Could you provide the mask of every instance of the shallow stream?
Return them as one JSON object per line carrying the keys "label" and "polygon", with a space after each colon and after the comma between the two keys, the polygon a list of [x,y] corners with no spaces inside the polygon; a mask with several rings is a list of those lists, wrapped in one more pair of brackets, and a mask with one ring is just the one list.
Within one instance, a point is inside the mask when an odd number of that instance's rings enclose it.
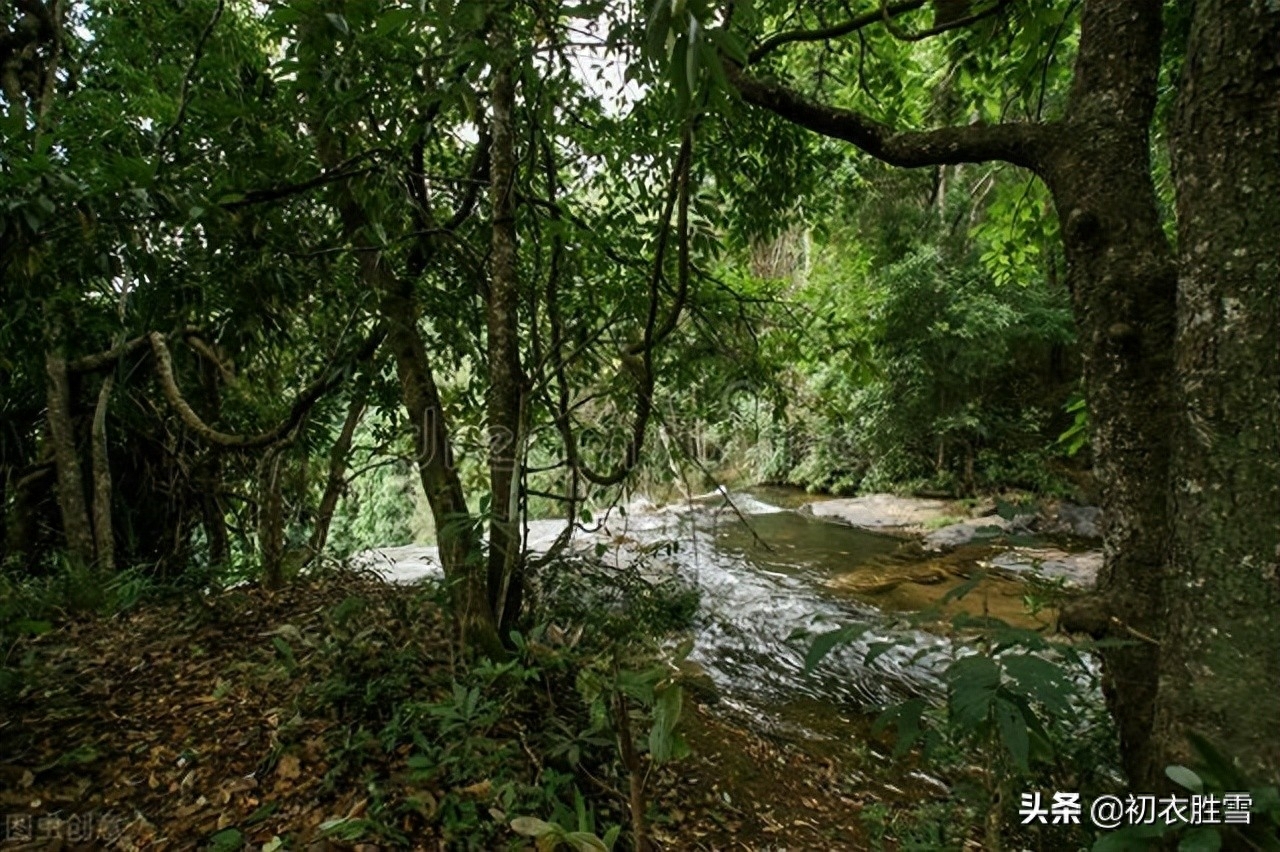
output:
{"label": "shallow stream", "polygon": [[[900,549],[902,539],[819,519],[768,500],[799,505],[806,502],[798,492],[762,489],[750,493],[717,494],[660,509],[638,499],[624,512],[613,511],[595,530],[575,537],[575,546],[587,551],[605,543],[603,559],[625,565],[647,557],[654,570],[675,573],[702,592],[690,660],[695,670],[709,678],[721,699],[760,726],[803,737],[839,738],[850,721],[904,696],[940,691],[939,675],[953,650],[948,639],[925,631],[901,626],[900,618],[860,600],[831,582]],[[373,560],[389,579],[408,583],[438,573],[433,548],[411,546],[376,550]],[[803,631],[816,634],[853,623],[870,626],[868,632],[853,643],[837,648],[813,671],[805,672],[804,661],[811,640],[796,636]],[[528,544],[532,551],[545,550],[563,528],[564,521],[533,521],[529,525]],[[900,643],[867,666],[863,661],[871,643],[892,640]]]}

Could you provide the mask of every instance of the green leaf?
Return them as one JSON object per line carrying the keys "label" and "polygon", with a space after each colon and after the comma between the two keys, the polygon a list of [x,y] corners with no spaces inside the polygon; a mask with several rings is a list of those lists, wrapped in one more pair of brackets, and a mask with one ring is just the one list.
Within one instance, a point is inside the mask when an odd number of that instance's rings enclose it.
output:
{"label": "green leaf", "polygon": [[649,736],[649,748],[651,756],[655,763],[660,765],[677,757],[678,747],[674,733],[682,712],[683,689],[675,684],[670,684],[657,694],[653,714],[654,721]]}
{"label": "green leaf", "polygon": [[593,834],[579,831],[566,833],[563,840],[579,852],[608,852],[608,848],[604,842]]}
{"label": "green leaf", "polygon": [[514,832],[523,836],[538,838],[555,832],[562,831],[559,826],[544,821],[534,817],[522,816],[511,819],[510,826]]}
{"label": "green leaf", "polygon": [[838,645],[847,644],[864,634],[869,628],[863,625],[850,625],[820,634],[817,634],[806,656],[804,667],[806,673],[811,671]]}
{"label": "green leaf", "polygon": [[296,658],[292,649],[286,641],[279,636],[272,637],[272,644],[274,648],[283,661],[286,668],[291,674],[296,670],[298,666]]}
{"label": "green leaf", "polygon": [[1028,725],[1020,709],[1009,701],[997,698],[995,706],[996,720],[1001,739],[1013,759],[1016,766],[1024,772],[1029,770],[1029,746]]}
{"label": "green leaf", "polygon": [[951,601],[962,598],[974,590],[985,577],[985,572],[978,571],[967,580],[959,585],[951,589],[941,598],[940,603],[945,604]]}
{"label": "green leaf", "polygon": [[417,9],[402,7],[389,9],[380,15],[375,26],[376,35],[383,36],[393,34],[415,19],[418,15]]}
{"label": "green leaf", "polygon": [[948,667],[947,678],[951,688],[949,704],[953,720],[963,728],[975,729],[989,716],[1000,682],[1000,670],[995,660],[980,654],[975,654],[956,661]]}
{"label": "green leaf", "polygon": [[329,12],[324,15],[337,30],[344,35],[350,35],[350,29],[346,19],[342,14]]}
{"label": "green leaf", "polygon": [[901,644],[896,641],[877,641],[869,644],[867,653],[864,658],[864,665],[870,666],[881,656]]}
{"label": "green leaf", "polygon": [[685,48],[685,71],[688,87],[691,94],[696,93],[698,88],[699,54],[699,47],[700,43],[699,34],[700,29],[696,16],[690,16],[688,38]]}
{"label": "green leaf", "polygon": [[1270,814],[1273,820],[1280,824],[1280,788],[1273,786],[1251,787],[1244,783],[1233,787],[1237,789],[1249,788],[1252,804],[1251,812],[1255,813]]}
{"label": "green leaf", "polygon": [[245,840],[244,835],[237,828],[227,828],[209,837],[209,852],[236,852],[244,847]]}
{"label": "green leaf", "polygon": [[721,52],[733,61],[739,64],[746,64],[748,60],[747,49],[740,38],[732,32],[718,28],[707,31],[710,39]]}
{"label": "green leaf", "polygon": [[264,821],[276,812],[280,807],[280,802],[269,802],[261,805],[257,808],[245,819],[243,824],[247,826],[252,826]]}
{"label": "green leaf", "polygon": [[1171,765],[1166,767],[1165,774],[1178,785],[1195,793],[1201,793],[1204,789],[1204,783],[1198,774],[1189,768],[1181,765]]}
{"label": "green leaf", "polygon": [[1199,772],[1202,781],[1212,782],[1219,789],[1224,791],[1246,789],[1249,784],[1243,773],[1236,767],[1231,759],[1227,757],[1207,739],[1196,732],[1187,732],[1187,737],[1200,756],[1204,771]]}
{"label": "green leaf", "polygon": [[1182,837],[1178,846],[1179,852],[1218,852],[1222,847],[1222,839],[1217,829],[1209,826],[1199,826],[1193,828]]}
{"label": "green leaf", "polygon": [[664,49],[671,23],[671,12],[669,0],[654,0],[648,16],[646,31],[646,45],[650,56],[656,60],[663,56]]}
{"label": "green leaf", "polygon": [[1011,691],[1043,706],[1052,713],[1064,714],[1070,711],[1070,695],[1073,687],[1062,668],[1033,654],[1012,654],[1000,657],[1000,662],[1010,679],[1008,687]]}
{"label": "green leaf", "polygon": [[872,728],[873,734],[878,733],[891,724],[895,726],[897,735],[894,751],[894,758],[903,756],[920,737],[922,733],[921,720],[927,705],[923,699],[912,699],[887,709],[878,717]]}

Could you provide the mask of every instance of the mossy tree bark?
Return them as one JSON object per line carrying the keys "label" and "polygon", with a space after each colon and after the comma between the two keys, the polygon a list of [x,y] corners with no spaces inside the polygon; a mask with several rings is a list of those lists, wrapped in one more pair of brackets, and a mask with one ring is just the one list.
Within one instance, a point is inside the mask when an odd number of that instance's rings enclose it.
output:
{"label": "mossy tree bark", "polygon": [[1185,739],[1189,730],[1205,735],[1262,781],[1280,779],[1280,499],[1280,251],[1275,243],[1280,227],[1280,8],[1274,4],[1197,0],[1173,128],[1173,162],[1177,199],[1179,270],[1177,313],[1177,432],[1172,464],[1172,549],[1166,577],[1164,646],[1154,732],[1168,763],[1194,759]]}

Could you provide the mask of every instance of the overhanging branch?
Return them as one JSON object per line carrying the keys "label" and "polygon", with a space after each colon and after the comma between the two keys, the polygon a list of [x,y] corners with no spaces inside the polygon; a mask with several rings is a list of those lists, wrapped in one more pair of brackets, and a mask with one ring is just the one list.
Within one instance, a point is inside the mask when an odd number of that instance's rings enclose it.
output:
{"label": "overhanging branch", "polygon": [[770,53],[787,44],[803,42],[812,42],[825,41],[845,36],[899,15],[922,8],[927,0],[905,0],[858,16],[836,25],[812,30],[798,29],[775,33],[749,52],[748,57],[748,64],[755,64]]}
{"label": "overhanging branch", "polygon": [[871,155],[892,165],[908,168],[981,162],[1002,161],[1035,170],[1044,162],[1046,150],[1052,136],[1052,125],[1020,123],[944,127],[925,131],[899,131],[858,112],[808,100],[790,88],[750,76],[733,63],[725,62],[726,74],[745,101],[768,110],[791,122],[823,135],[849,142]]}
{"label": "overhanging branch", "polygon": [[[221,432],[207,425],[188,404],[176,382],[171,355],[163,335],[152,331],[147,337],[156,358],[156,370],[165,398],[187,427],[207,442],[224,449],[254,449],[276,444],[292,432],[319,399],[339,385],[347,376],[346,370],[339,367],[330,368],[308,385],[294,402],[288,416],[273,428],[254,435],[239,435]],[[380,328],[364,342],[355,357],[359,362],[371,358],[385,335]]]}

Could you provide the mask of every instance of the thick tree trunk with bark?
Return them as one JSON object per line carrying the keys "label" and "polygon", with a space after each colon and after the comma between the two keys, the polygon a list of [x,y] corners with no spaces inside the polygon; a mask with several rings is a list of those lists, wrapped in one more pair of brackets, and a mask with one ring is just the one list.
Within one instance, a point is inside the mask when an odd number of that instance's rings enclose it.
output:
{"label": "thick tree trunk with bark", "polygon": [[[1081,343],[1097,470],[1103,494],[1106,560],[1097,595],[1063,610],[1064,626],[1132,643],[1105,651],[1106,693],[1120,729],[1125,767],[1135,790],[1165,787],[1164,766],[1192,758],[1187,733],[1200,731],[1265,780],[1280,772],[1280,571],[1280,259],[1274,243],[1280,224],[1280,11],[1274,3],[1201,0],[1195,6],[1173,138],[1179,241],[1176,259],[1160,224],[1148,147],[1160,65],[1162,5],[1154,0],[1086,0],[1071,94],[1064,118],[1050,124],[1013,124],[900,131],[852,111],[817,103],[730,65],[728,75],[745,99],[815,131],[851,142],[882,160],[906,167],[999,160],[1030,168],[1046,180],[1057,206]],[[788,41],[829,39],[831,30],[776,35],[750,53],[753,60]],[[872,24],[868,16],[838,28],[841,35]]]}
{"label": "thick tree trunk with bark", "polygon": [[1179,280],[1177,312],[1178,421],[1172,475],[1172,554],[1168,568],[1164,644],[1154,735],[1167,763],[1192,759],[1185,735],[1192,730],[1212,740],[1262,782],[1280,779],[1280,509],[1280,247],[1280,8],[1273,3],[1197,0],[1173,130],[1173,160],[1177,197]]}
{"label": "thick tree trunk with bark", "polygon": [[448,583],[463,644],[495,657],[504,653],[489,602],[486,573],[479,533],[467,506],[461,482],[452,459],[448,425],[418,324],[421,313],[410,283],[398,278],[363,234],[366,221],[364,211],[353,197],[346,197],[339,206],[344,226],[360,250],[360,275],[365,284],[378,294],[378,309],[386,334],[386,342],[395,361],[405,411],[412,428],[418,471],[436,528],[440,559]]}
{"label": "thick tree trunk with bark", "polygon": [[503,652],[488,596],[486,572],[477,528],[467,506],[462,486],[450,452],[449,433],[438,391],[417,326],[419,312],[409,287],[402,282],[380,277],[374,252],[363,252],[361,261],[364,274],[378,283],[381,293],[380,312],[387,327],[387,343],[395,358],[404,404],[413,430],[418,470],[436,527],[441,563],[451,590],[455,615],[464,645],[496,657]]}
{"label": "thick tree trunk with bark", "polygon": [[[368,233],[372,220],[349,182],[342,185],[335,205],[346,236],[358,251],[360,280],[378,297],[378,313],[386,334],[386,342],[395,361],[404,406],[413,434],[418,472],[435,521],[440,559],[452,598],[454,613],[463,646],[496,657],[504,653],[489,601],[485,566],[479,532],[468,509],[463,488],[451,455],[450,434],[426,349],[418,325],[422,314],[411,281],[396,273]],[[316,139],[319,159],[326,169],[337,169],[343,161],[342,144],[326,116],[318,114],[310,118],[310,129]],[[327,27],[308,29],[303,33],[304,44],[324,56],[331,36]],[[425,209],[418,212],[425,220],[431,212]],[[435,225],[425,223],[424,232]]]}
{"label": "thick tree trunk with bark", "polygon": [[1149,160],[1149,128],[1154,111],[1161,39],[1159,3],[1088,4],[1083,14],[1080,52],[1062,138],[1042,170],[1052,192],[1062,228],[1068,277],[1084,361],[1084,383],[1090,407],[1095,472],[1103,486],[1105,567],[1099,579],[1097,597],[1063,618],[1066,625],[1136,643],[1104,651],[1104,689],[1119,729],[1126,772],[1135,788],[1155,789],[1163,775],[1150,739],[1158,666],[1163,567],[1168,536],[1166,502],[1171,420],[1170,396],[1176,275],[1171,251],[1161,227]]}
{"label": "thick tree trunk with bark", "polygon": [[1150,736],[1158,670],[1162,579],[1168,540],[1167,497],[1176,275],[1171,250],[1161,228],[1149,160],[1149,130],[1155,107],[1161,45],[1161,4],[1156,0],[1117,3],[1094,0],[1083,5],[1080,44],[1066,116],[1053,124],[1018,123],[900,131],[855,112],[815,103],[786,88],[762,82],[730,67],[730,76],[744,98],[808,128],[851,142],[887,163],[915,167],[1001,160],[1029,168],[1045,180],[1054,197],[1062,232],[1077,325],[1080,333],[1097,471],[1103,487],[1106,562],[1096,598],[1063,613],[1067,627],[1130,640],[1133,644],[1105,652],[1106,692],[1121,733],[1125,767],[1136,788],[1155,789],[1163,777]]}

